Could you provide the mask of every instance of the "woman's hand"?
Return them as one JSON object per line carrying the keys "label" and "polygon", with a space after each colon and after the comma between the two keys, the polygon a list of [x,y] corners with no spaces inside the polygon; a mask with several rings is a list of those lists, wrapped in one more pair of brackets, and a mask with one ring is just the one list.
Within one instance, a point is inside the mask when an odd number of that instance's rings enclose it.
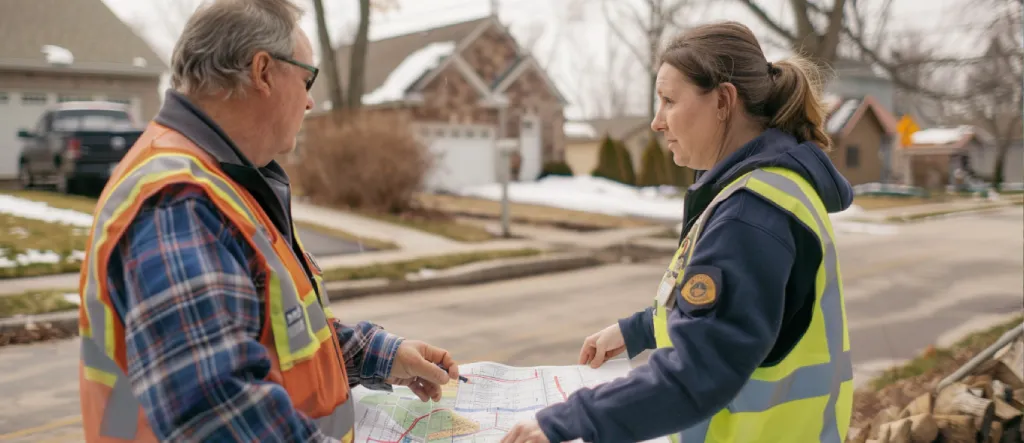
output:
{"label": "woman's hand", "polygon": [[625,344],[624,337],[618,323],[616,323],[586,338],[581,349],[579,359],[579,365],[588,364],[593,368],[598,368],[606,361],[622,353],[626,349]]}
{"label": "woman's hand", "polygon": [[529,420],[517,424],[502,438],[501,443],[551,443],[544,434],[536,420]]}

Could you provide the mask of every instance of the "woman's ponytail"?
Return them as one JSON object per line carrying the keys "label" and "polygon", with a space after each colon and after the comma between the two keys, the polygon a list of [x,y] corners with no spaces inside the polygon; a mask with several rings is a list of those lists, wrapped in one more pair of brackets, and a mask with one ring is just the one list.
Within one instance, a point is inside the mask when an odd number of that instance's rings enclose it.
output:
{"label": "woman's ponytail", "polygon": [[822,103],[821,90],[823,84],[821,70],[812,62],[797,55],[788,59],[768,64],[768,73],[770,85],[768,95],[764,104],[765,114],[770,118],[768,126],[793,135],[801,141],[812,141],[828,152],[832,146],[832,140],[824,129],[826,115],[826,111]]}

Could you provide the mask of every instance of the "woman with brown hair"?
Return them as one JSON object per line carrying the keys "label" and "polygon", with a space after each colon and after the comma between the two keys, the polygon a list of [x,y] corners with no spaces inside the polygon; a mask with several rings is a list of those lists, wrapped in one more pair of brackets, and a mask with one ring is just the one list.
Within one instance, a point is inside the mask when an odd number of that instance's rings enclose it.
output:
{"label": "woman with brown hair", "polygon": [[585,339],[579,362],[596,367],[626,350],[630,358],[655,347],[648,364],[633,370],[628,377],[574,393],[566,401],[538,411],[537,420],[520,423],[509,432],[503,442],[556,442],[580,439],[590,442],[642,441],[667,435],[684,442],[844,442],[852,409],[852,371],[840,273],[828,214],[844,210],[852,204],[853,191],[825,154],[832,144],[823,127],[826,113],[820,100],[819,70],[799,56],[775,63],[767,61],[753,33],[741,23],[725,22],[695,27],[673,40],[663,52],[656,83],[660,104],[651,128],[663,134],[676,164],[701,171],[698,181],[686,191],[680,245],[659,286],[652,306]]}

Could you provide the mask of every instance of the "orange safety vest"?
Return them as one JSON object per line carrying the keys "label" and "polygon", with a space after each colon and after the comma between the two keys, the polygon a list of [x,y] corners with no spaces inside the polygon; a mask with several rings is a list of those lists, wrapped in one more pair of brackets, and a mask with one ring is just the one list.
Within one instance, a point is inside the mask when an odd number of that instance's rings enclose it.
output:
{"label": "orange safety vest", "polygon": [[[115,170],[98,202],[80,276],[80,330],[81,338],[80,393],[86,442],[157,441],[137,398],[133,395],[126,372],[124,324],[111,303],[107,286],[107,266],[111,252],[145,201],[167,185],[187,183],[201,186],[219,210],[236,226],[262,258],[268,277],[263,293],[266,315],[260,341],[269,353],[272,367],[267,379],[284,387],[297,410],[314,419],[326,435],[348,442],[353,439],[354,409],[337,334],[331,324],[334,317],[328,306],[320,269],[307,253],[297,255],[250,193],[227,176],[211,156],[179,133],[152,122],[144,133]],[[313,271],[315,279],[309,279],[303,269],[299,255]]]}

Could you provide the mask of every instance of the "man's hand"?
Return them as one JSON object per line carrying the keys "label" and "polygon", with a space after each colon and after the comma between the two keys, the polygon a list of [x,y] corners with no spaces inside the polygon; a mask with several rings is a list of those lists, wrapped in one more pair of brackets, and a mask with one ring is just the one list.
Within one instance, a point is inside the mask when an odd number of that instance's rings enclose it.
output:
{"label": "man's hand", "polygon": [[[441,386],[447,384],[452,378],[457,379],[459,375],[457,364],[446,350],[432,346],[424,342],[412,340],[404,340],[398,348],[390,374],[386,380],[388,384],[407,386],[424,402],[431,399],[438,402],[441,398]],[[446,368],[447,372],[436,365],[438,364]]]}
{"label": "man's hand", "polygon": [[581,365],[588,364],[594,368],[599,368],[605,361],[622,353],[626,348],[624,338],[621,330],[618,324],[616,323],[586,338],[581,349],[578,363]]}
{"label": "man's hand", "polygon": [[502,438],[501,443],[551,443],[544,434],[536,420],[529,420],[517,424]]}

